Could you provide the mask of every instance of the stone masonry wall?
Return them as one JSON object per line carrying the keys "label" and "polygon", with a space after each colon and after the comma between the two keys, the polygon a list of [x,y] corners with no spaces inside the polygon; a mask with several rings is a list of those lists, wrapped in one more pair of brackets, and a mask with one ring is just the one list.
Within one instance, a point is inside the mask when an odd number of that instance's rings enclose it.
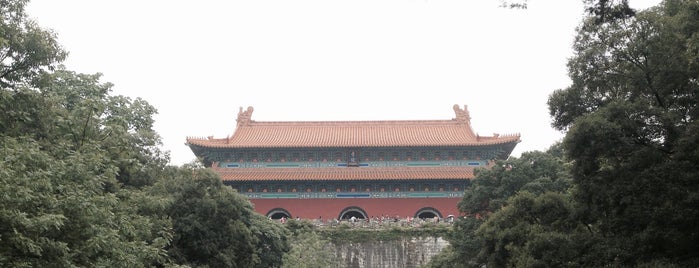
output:
{"label": "stone masonry wall", "polygon": [[417,268],[428,263],[431,258],[445,248],[449,243],[440,237],[426,237],[422,238],[407,238],[398,240],[390,241],[358,242],[353,243],[349,242],[334,245],[336,254],[342,265],[338,267],[357,268]]}

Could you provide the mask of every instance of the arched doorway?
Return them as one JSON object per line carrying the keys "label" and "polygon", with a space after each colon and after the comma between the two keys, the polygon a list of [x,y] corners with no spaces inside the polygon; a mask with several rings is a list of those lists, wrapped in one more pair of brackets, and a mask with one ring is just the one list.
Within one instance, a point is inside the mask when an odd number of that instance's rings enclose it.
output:
{"label": "arched doorway", "polygon": [[415,218],[419,218],[424,219],[433,218],[435,217],[442,218],[442,214],[436,209],[431,207],[424,207],[417,211],[415,215]]}
{"label": "arched doorway", "polygon": [[281,219],[283,217],[287,217],[285,218],[289,219],[291,218],[291,214],[286,210],[282,208],[275,208],[271,210],[266,214],[269,218],[277,220],[277,219]]}
{"label": "arched doorway", "polygon": [[367,214],[362,208],[354,206],[350,207],[348,207],[342,210],[340,214],[339,215],[338,219],[343,220],[352,219],[350,218],[354,217],[357,219],[364,219],[368,218]]}

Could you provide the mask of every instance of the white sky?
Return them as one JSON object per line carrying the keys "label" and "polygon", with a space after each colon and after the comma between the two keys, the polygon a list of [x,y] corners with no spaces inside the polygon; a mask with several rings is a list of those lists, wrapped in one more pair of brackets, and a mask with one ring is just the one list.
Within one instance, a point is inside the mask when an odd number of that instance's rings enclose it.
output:
{"label": "white sky", "polygon": [[[544,150],[564,136],[551,128],[546,102],[550,92],[570,85],[565,62],[572,56],[571,44],[583,13],[582,0],[529,0],[527,10],[499,9],[500,0],[390,0],[333,0],[161,1],[31,0],[27,11],[41,26],[56,31],[59,41],[70,54],[65,63],[68,69],[84,73],[104,73],[103,81],[114,83],[113,94],[143,98],[158,109],[155,128],[163,139],[163,149],[171,152],[172,164],[178,165],[192,161],[195,157],[184,144],[187,136],[214,136],[220,139],[233,133],[239,107],[254,106],[253,120],[264,121],[450,119],[454,117],[453,104],[468,105],[474,130],[482,135],[521,133],[522,142],[515,147],[514,157],[526,151]],[[657,4],[659,0],[630,0],[632,6],[642,8]]]}

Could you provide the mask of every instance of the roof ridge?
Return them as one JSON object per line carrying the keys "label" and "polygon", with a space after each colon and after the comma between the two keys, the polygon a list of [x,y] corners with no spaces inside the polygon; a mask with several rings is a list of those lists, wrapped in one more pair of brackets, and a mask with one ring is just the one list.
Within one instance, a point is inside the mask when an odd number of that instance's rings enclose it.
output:
{"label": "roof ridge", "polygon": [[484,146],[519,142],[519,134],[511,134],[487,136],[480,136],[473,131],[470,122],[471,118],[466,106],[453,105],[456,118],[446,119],[395,120],[347,120],[325,121],[257,121],[250,119],[254,110],[252,106],[244,110],[241,106],[238,113],[237,126],[232,134],[225,138],[215,139],[211,136],[204,139],[188,137],[187,141],[188,145],[212,148],[251,148],[348,147],[384,147],[407,146]]}
{"label": "roof ridge", "polygon": [[372,124],[399,123],[408,123],[412,122],[419,123],[427,123],[431,122],[436,123],[454,123],[458,122],[454,119],[422,119],[418,120],[412,119],[408,119],[404,120],[331,120],[314,120],[292,121],[263,121],[251,120],[250,124],[298,124],[296,123],[305,124],[331,124],[342,123],[365,124],[363,123]]}

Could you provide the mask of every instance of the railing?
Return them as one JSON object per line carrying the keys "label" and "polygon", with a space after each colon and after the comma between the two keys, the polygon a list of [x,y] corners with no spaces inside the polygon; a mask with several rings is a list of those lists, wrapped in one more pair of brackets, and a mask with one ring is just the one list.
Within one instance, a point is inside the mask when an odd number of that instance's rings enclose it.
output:
{"label": "railing", "polygon": [[240,193],[251,199],[266,199],[289,198],[307,199],[318,198],[459,198],[463,197],[463,191],[419,191],[411,192],[407,191],[391,192],[376,192],[372,191],[373,192],[293,192],[288,192],[252,193],[242,192]]}
{"label": "railing", "polygon": [[[387,229],[399,227],[402,228],[409,228],[440,227],[446,227],[452,225],[454,221],[454,217],[440,218],[414,218],[410,217],[404,218],[390,218],[386,217],[380,218],[374,217],[367,219],[347,219],[339,220],[335,219],[323,220],[319,219],[309,220],[313,225],[319,228],[340,228],[373,229]],[[276,220],[284,223],[291,221],[300,220],[302,219],[287,219],[283,220]]]}

